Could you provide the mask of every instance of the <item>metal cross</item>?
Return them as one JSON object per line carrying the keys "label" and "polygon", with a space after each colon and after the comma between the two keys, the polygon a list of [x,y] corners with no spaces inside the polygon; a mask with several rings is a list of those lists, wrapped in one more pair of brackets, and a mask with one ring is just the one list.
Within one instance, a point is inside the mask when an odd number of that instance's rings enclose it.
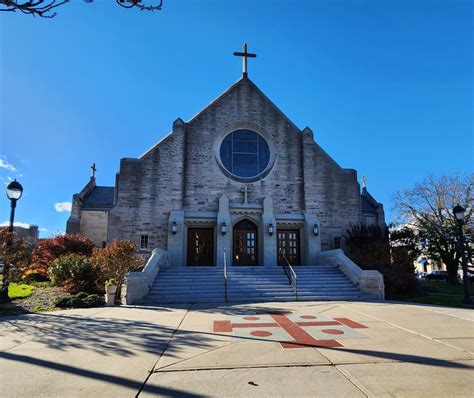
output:
{"label": "metal cross", "polygon": [[247,45],[245,42],[243,45],[243,51],[241,52],[234,52],[233,55],[243,57],[242,62],[243,60],[243,75],[246,76],[247,76],[247,58],[255,58],[256,56],[256,54],[250,53],[247,52]]}
{"label": "metal cross", "polygon": [[248,194],[250,190],[250,184],[245,184],[243,189],[240,191],[244,193],[244,203],[242,204],[247,205],[248,203]]}
{"label": "metal cross", "polygon": [[93,163],[91,167],[92,173],[92,177],[95,177],[95,172],[97,171],[95,163]]}
{"label": "metal cross", "polygon": [[367,179],[364,175],[362,178],[362,187],[365,188],[366,188],[366,183]]}

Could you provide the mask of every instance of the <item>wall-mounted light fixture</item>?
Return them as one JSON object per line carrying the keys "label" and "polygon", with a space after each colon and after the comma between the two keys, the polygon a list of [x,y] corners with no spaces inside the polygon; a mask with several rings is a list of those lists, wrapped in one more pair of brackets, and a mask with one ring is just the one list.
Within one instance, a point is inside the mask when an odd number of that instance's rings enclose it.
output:
{"label": "wall-mounted light fixture", "polygon": [[176,234],[178,230],[178,227],[176,221],[173,221],[171,228],[171,230],[172,234]]}
{"label": "wall-mounted light fixture", "polygon": [[274,227],[272,223],[269,223],[268,228],[268,233],[271,237],[273,235],[274,231]]}
{"label": "wall-mounted light fixture", "polygon": [[319,234],[319,228],[318,224],[315,223],[313,227],[313,230],[314,236],[318,236]]}
{"label": "wall-mounted light fixture", "polygon": [[222,235],[225,235],[227,232],[227,226],[225,222],[223,222],[221,226],[221,231]]}

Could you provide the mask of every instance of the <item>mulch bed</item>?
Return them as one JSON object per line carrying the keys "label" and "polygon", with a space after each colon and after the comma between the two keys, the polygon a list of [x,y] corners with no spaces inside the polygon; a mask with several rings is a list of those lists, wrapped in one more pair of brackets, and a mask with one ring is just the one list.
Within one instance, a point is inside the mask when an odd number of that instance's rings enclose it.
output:
{"label": "mulch bed", "polygon": [[13,300],[11,303],[5,304],[0,304],[0,316],[5,316],[18,315],[37,312],[50,311],[58,310],[60,309],[55,307],[55,303],[58,298],[69,296],[69,294],[65,293],[61,287],[43,287],[37,286],[31,296],[25,298]]}

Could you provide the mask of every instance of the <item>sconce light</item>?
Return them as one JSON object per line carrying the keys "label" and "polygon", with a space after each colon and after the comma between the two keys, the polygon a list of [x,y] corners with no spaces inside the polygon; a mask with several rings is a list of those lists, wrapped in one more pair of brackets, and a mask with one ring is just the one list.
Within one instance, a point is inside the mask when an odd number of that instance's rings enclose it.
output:
{"label": "sconce light", "polygon": [[319,234],[319,227],[315,222],[313,229],[314,236],[318,236]]}
{"label": "sconce light", "polygon": [[268,233],[271,237],[273,235],[274,231],[274,227],[272,223],[269,223],[268,228]]}
{"label": "sconce light", "polygon": [[221,226],[221,231],[222,235],[225,235],[227,232],[227,226],[225,222],[223,222]]}
{"label": "sconce light", "polygon": [[172,234],[176,234],[178,230],[178,227],[176,221],[173,221],[171,228],[171,230]]}

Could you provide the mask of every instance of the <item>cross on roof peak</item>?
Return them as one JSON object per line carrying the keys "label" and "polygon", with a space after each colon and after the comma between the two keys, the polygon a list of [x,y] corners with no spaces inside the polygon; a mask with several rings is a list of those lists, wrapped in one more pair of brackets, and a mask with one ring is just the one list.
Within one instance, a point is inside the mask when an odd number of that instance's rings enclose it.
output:
{"label": "cross on roof peak", "polygon": [[247,45],[245,42],[243,45],[242,52],[234,52],[233,55],[242,57],[243,65],[243,76],[246,77],[247,75],[247,58],[255,58],[257,55],[253,53],[249,53],[247,50]]}
{"label": "cross on roof peak", "polygon": [[94,178],[95,176],[95,172],[97,171],[95,163],[94,162],[91,166],[92,173],[91,174],[91,178]]}
{"label": "cross on roof peak", "polygon": [[365,188],[366,188],[367,177],[363,176],[362,179],[362,187]]}

